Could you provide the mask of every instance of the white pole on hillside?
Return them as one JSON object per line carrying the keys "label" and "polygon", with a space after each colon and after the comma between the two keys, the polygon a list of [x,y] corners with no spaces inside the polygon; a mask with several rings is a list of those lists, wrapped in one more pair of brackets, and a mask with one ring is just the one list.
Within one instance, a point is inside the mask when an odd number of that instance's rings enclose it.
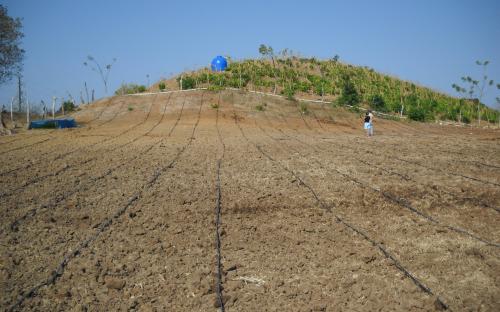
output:
{"label": "white pole on hillside", "polygon": [[26,113],[27,117],[27,124],[26,126],[28,130],[30,127],[30,106],[27,94],[26,95],[26,105],[27,115]]}
{"label": "white pole on hillside", "polygon": [[14,98],[13,96],[11,101],[10,108],[10,113],[11,121],[13,124],[13,106]]}
{"label": "white pole on hillside", "polygon": [[55,119],[55,104],[57,97],[53,96],[52,99],[52,118]]}

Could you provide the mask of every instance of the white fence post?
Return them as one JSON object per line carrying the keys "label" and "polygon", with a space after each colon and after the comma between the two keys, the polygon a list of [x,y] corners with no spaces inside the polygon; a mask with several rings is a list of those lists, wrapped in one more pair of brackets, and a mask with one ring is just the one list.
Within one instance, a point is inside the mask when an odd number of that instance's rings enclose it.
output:
{"label": "white fence post", "polygon": [[13,96],[11,101],[10,108],[10,113],[11,121],[13,124],[13,106],[14,98]]}

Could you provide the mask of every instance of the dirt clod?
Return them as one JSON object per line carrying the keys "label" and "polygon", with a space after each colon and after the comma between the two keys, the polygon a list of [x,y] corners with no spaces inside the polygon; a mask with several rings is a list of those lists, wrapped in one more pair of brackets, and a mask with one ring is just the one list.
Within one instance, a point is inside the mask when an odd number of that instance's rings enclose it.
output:
{"label": "dirt clod", "polygon": [[124,287],[126,283],[125,280],[120,279],[115,277],[110,276],[106,276],[105,279],[105,284],[107,288],[112,289],[120,290]]}

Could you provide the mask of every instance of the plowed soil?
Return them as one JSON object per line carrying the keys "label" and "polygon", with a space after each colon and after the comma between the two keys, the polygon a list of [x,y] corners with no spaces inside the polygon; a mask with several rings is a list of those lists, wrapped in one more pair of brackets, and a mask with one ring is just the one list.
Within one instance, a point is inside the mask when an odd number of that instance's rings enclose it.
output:
{"label": "plowed soil", "polygon": [[500,131],[375,119],[375,137],[365,137],[360,116],[340,108],[310,103],[303,114],[298,102],[237,91],[191,91],[139,96],[115,97],[99,101],[74,114],[80,128],[57,130],[34,130],[0,138],[0,311],[220,311],[249,311],[491,311],[500,311]]}

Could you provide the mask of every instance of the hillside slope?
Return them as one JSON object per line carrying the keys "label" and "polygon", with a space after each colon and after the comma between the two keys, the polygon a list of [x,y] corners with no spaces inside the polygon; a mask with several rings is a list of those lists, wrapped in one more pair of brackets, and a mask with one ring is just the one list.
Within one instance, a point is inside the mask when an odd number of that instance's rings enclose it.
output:
{"label": "hillside slope", "polygon": [[[205,69],[183,74],[177,78],[178,83],[182,80],[183,90],[202,86],[211,88],[224,87],[243,88],[249,90],[256,90],[284,95],[290,98],[296,96],[327,100],[339,105],[347,104],[352,105],[362,105],[378,111],[405,115],[415,120],[425,121],[438,120],[448,120],[469,123],[477,119],[478,106],[474,101],[456,98],[416,84],[383,74],[377,72],[367,67],[362,67],[345,64],[336,60],[318,60],[314,58],[305,58],[290,57],[277,59],[273,62],[261,59],[231,62],[227,70],[221,73],[215,73]],[[480,108],[482,120],[498,124],[499,112],[481,104]],[[176,84],[169,82],[166,87],[177,88]],[[156,84],[153,89],[158,89]]]}
{"label": "hillside slope", "polygon": [[106,98],[73,114],[81,128],[28,131],[0,139],[0,311],[216,311],[221,301],[227,311],[438,311],[449,307],[451,311],[498,311],[500,256],[500,159],[500,133],[496,130],[375,119],[375,137],[366,138],[359,115],[344,109],[312,102],[304,109],[299,102],[247,92],[193,90]]}

